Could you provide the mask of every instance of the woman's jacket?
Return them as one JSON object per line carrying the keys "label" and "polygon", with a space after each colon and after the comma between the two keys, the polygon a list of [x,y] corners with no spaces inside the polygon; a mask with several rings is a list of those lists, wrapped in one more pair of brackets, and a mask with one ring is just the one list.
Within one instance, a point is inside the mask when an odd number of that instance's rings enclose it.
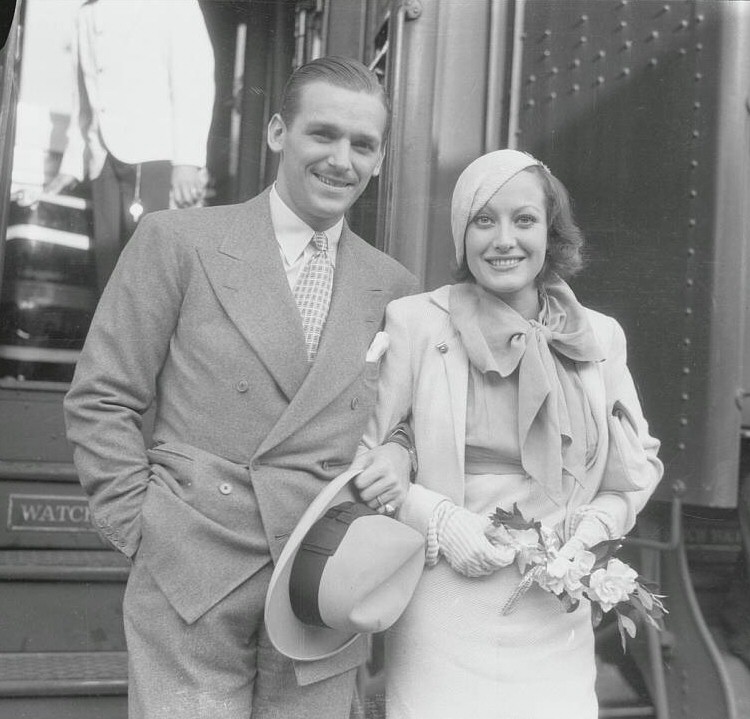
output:
{"label": "woman's jacket", "polygon": [[[385,329],[390,341],[389,347],[380,360],[377,405],[361,443],[361,450],[381,444],[397,423],[408,418],[413,428],[419,467],[417,476],[399,513],[399,519],[425,534],[433,509],[446,498],[459,505],[464,505],[464,466],[469,360],[449,315],[449,285],[431,292],[402,298],[388,304]],[[585,309],[605,358],[602,362],[578,362],[577,370],[597,428],[598,441],[582,481],[566,498],[565,526],[561,528],[564,540],[568,538],[570,520],[575,509],[589,503],[609,513],[620,536],[628,532],[663,475],[663,465],[657,457],[660,442],[650,435],[626,360],[626,340],[622,329],[615,319],[589,309]]]}

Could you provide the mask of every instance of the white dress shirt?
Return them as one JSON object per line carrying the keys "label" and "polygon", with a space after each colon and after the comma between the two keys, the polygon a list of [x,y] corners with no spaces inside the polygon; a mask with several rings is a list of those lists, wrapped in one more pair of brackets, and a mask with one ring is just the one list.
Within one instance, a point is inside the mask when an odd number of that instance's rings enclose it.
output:
{"label": "white dress shirt", "polygon": [[66,151],[59,171],[82,180],[85,173],[94,179],[100,173],[108,151],[119,160],[131,164],[159,160],[169,161],[174,165],[205,166],[207,141],[212,117],[214,94],[214,56],[202,13],[196,0],[87,0],[77,14],[73,48],[75,90]]}
{"label": "white dress shirt", "polygon": [[[295,214],[282,199],[278,193],[274,184],[269,195],[271,220],[290,288],[293,288],[302,269],[315,250],[312,240],[315,231]],[[343,216],[339,221],[325,232],[328,239],[328,252],[331,262],[335,269],[338,244],[341,236],[344,221]]]}

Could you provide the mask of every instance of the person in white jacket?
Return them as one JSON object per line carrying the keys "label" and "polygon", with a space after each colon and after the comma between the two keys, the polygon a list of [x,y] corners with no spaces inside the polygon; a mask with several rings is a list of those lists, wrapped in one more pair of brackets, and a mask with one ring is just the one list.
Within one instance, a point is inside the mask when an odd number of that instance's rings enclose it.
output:
{"label": "person in white jacket", "polygon": [[204,191],[207,141],[212,117],[214,94],[214,54],[198,0],[87,0],[81,5],[76,18],[73,44],[74,74],[74,96],[67,145],[58,174],[44,189],[55,195],[87,177],[91,180],[94,221],[94,252],[99,290],[103,289],[124,245],[128,240],[142,214],[171,206],[188,207],[201,201]]}

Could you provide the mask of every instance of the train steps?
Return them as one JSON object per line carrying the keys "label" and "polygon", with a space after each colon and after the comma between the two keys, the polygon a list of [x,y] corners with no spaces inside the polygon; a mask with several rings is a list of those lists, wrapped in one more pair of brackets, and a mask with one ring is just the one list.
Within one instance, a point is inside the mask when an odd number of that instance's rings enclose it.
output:
{"label": "train steps", "polygon": [[122,621],[122,598],[128,573],[128,561],[118,553],[106,550],[21,550],[0,550],[0,715],[2,719],[127,719],[127,658]]}

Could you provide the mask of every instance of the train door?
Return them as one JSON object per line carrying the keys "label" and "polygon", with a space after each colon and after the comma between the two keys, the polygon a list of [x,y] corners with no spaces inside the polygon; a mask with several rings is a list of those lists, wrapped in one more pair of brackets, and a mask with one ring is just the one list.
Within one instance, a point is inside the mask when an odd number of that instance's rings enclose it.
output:
{"label": "train door", "polygon": [[[72,90],[70,31],[79,0],[18,0],[13,28],[0,58],[2,75],[0,117],[0,593],[0,717],[126,717],[127,667],[121,609],[129,562],[102,542],[91,524],[87,504],[81,493],[64,431],[62,403],[97,300],[91,254],[91,194],[85,182],[59,196],[43,193],[44,184],[56,173],[65,144]],[[282,0],[200,0],[214,52],[216,97],[208,148],[209,204],[243,201],[260,191],[276,173],[272,158],[265,152],[265,127],[294,61],[296,4]]]}
{"label": "train door", "polygon": [[377,216],[379,243],[421,277],[428,290],[450,281],[452,246],[449,217],[451,190],[460,171],[482,152],[508,146],[529,151],[545,160],[570,188],[577,216],[592,245],[590,268],[573,284],[586,303],[620,318],[629,338],[629,358],[655,435],[661,438],[667,473],[659,494],[639,524],[646,570],[660,577],[673,605],[666,632],[635,650],[652,694],[652,705],[620,710],[664,717],[736,717],[727,669],[701,611],[722,602],[721,585],[707,593],[700,570],[708,565],[728,578],[739,550],[736,513],[743,403],[749,363],[743,356],[747,295],[748,84],[748,4],[685,1],[665,3],[618,0],[476,0],[403,0],[391,3],[366,3],[385,18],[386,73],[394,107],[394,123]]}

